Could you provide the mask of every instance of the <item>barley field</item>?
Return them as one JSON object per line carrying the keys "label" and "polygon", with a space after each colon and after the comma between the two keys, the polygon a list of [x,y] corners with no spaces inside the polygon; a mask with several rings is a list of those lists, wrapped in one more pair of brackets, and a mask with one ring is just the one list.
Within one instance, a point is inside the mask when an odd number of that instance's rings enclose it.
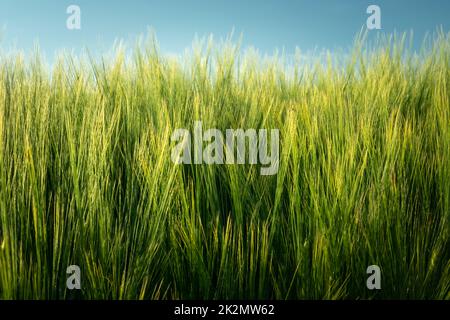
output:
{"label": "barley field", "polygon": [[[292,59],[281,54],[264,58],[255,51],[241,49],[238,41],[199,41],[187,55],[177,58],[162,54],[153,37],[130,48],[121,47],[100,59],[87,55],[62,54],[50,68],[37,51],[30,55],[3,52],[0,56],[0,299],[450,299],[450,35],[440,32],[425,41],[420,52],[410,49],[408,36],[387,37],[370,42],[358,36],[351,52],[305,63],[300,52]],[[172,133],[176,128],[191,128],[196,120],[211,128],[263,128],[280,130],[279,170],[276,175],[260,176],[260,165],[176,165],[171,161]],[[77,264],[81,270],[81,290],[66,289],[66,267]],[[381,290],[368,290],[366,267],[377,264],[381,270]]]}

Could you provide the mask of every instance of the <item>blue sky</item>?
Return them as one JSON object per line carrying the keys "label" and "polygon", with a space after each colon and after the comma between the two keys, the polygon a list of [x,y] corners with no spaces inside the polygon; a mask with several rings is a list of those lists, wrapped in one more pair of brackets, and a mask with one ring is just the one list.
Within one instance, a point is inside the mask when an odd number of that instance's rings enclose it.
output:
{"label": "blue sky", "polygon": [[[1,48],[6,49],[16,48],[30,51],[37,40],[42,51],[49,55],[60,49],[79,49],[87,47],[91,50],[105,50],[111,48],[115,39],[123,39],[132,43],[137,35],[145,35],[150,26],[154,29],[163,51],[171,53],[181,53],[185,48],[190,46],[195,35],[202,37],[211,34],[217,39],[226,37],[233,29],[237,35],[243,33],[243,46],[253,45],[261,52],[271,54],[276,48],[291,52],[298,46],[301,50],[346,48],[350,46],[355,35],[366,23],[367,16],[366,9],[370,4],[380,5],[381,10],[382,32],[387,33],[395,31],[414,31],[416,41],[421,40],[426,32],[434,32],[438,26],[442,26],[446,31],[450,31],[450,1],[446,0],[300,0],[173,0],[130,0],[126,1],[86,0],[0,0]],[[67,14],[66,9],[71,3],[81,7],[81,30],[67,30],[66,25]]]}

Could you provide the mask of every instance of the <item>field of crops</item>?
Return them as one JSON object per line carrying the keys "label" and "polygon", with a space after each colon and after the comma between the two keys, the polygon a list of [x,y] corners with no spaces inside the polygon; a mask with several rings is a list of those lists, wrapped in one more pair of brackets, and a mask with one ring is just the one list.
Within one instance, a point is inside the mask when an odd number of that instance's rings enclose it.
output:
{"label": "field of crops", "polygon": [[[99,59],[63,54],[51,69],[42,63],[38,53],[26,58],[17,53],[0,55],[0,299],[188,299],[251,298],[284,299],[382,299],[393,298],[450,299],[450,36],[441,33],[425,44],[420,54],[409,50],[406,38],[384,39],[370,45],[363,39],[356,40],[352,53],[313,63],[282,57],[261,58],[255,51],[245,52],[232,42],[196,44],[190,54],[178,59],[162,54],[153,39],[128,50],[117,49],[113,55]],[[178,128],[192,128],[196,120],[208,128],[279,129],[280,141],[278,174],[261,176],[259,164],[173,164],[171,134]],[[66,267],[77,264],[81,270],[81,290],[66,289]],[[381,270],[381,290],[368,290],[366,268],[377,264]]]}

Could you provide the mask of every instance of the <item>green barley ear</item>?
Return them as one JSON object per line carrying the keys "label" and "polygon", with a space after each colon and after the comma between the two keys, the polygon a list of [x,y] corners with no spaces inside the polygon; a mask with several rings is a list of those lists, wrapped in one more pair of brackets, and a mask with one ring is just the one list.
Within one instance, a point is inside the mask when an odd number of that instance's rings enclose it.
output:
{"label": "green barley ear", "polygon": [[[450,35],[440,30],[426,40],[420,52],[413,52],[404,33],[372,39],[364,30],[356,36],[352,49],[341,53],[296,53],[295,58],[283,53],[263,57],[254,49],[242,49],[242,40],[199,40],[183,56],[165,56],[153,32],[131,49],[118,45],[110,52],[77,54],[62,52],[51,69],[37,52],[30,56],[22,53],[0,54],[0,299],[405,299],[450,299]],[[206,128],[229,129],[279,129],[280,155],[276,175],[260,176],[260,164],[174,164],[171,160],[171,135],[177,128],[192,128],[197,120]],[[381,290],[367,287],[369,265],[381,273]],[[80,289],[67,287],[67,267],[80,271]]]}

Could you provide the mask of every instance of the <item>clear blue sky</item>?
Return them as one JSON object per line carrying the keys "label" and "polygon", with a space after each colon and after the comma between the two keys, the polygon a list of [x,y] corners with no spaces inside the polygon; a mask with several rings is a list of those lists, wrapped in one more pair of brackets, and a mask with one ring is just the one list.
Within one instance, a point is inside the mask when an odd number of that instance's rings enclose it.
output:
{"label": "clear blue sky", "polygon": [[[450,0],[297,0],[134,0],[122,1],[108,0],[39,0],[0,0],[0,21],[1,35],[0,46],[4,49],[16,48],[29,51],[37,39],[42,50],[49,56],[59,49],[79,49],[85,47],[95,50],[110,49],[115,39],[124,39],[132,42],[136,36],[146,34],[149,27],[154,29],[163,51],[177,53],[190,46],[195,35],[204,36],[212,33],[218,39],[225,37],[234,28],[236,35],[243,33],[244,46],[252,45],[264,53],[272,53],[276,47],[292,53],[296,47],[305,50],[326,48],[332,50],[338,47],[347,48],[351,43],[356,33],[365,25],[367,17],[366,9],[371,3],[381,6],[382,22],[382,32],[405,31],[414,30],[415,40],[421,40],[426,32],[434,32],[438,26],[442,26],[446,31],[450,31]],[[82,30],[70,31],[66,29],[66,8],[71,4],[80,5]]]}

